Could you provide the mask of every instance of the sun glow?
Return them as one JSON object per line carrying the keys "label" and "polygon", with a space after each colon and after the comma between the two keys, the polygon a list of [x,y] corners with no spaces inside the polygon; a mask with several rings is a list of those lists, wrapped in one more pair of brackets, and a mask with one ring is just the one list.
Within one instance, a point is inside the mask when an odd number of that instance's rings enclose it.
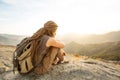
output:
{"label": "sun glow", "polygon": [[101,34],[106,33],[111,31],[120,30],[120,7],[120,0],[110,0],[112,1],[106,0],[64,0],[50,0],[52,1],[46,0],[30,0],[28,4],[28,1],[26,0],[2,0],[0,3],[1,3],[0,8],[0,31],[2,33],[16,34],[23,35],[29,35],[35,33],[39,28],[43,27],[43,25],[46,21],[51,20],[55,21],[58,25],[59,27],[56,34],[76,33],[83,34]]}

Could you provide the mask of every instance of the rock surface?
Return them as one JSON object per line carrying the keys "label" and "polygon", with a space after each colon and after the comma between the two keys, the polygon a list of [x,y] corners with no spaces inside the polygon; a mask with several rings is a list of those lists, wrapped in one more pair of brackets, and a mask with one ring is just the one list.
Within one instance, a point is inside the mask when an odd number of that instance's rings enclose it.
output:
{"label": "rock surface", "polygon": [[[13,53],[14,48],[10,47],[0,47],[0,64],[3,64],[1,65],[0,66],[0,80],[120,80],[120,65],[114,64],[110,62],[97,60],[88,58],[82,57],[77,56],[77,57],[71,55],[66,57],[67,60],[68,58],[70,62],[68,63],[61,64],[55,65],[52,67],[52,69],[43,75],[37,75],[33,73],[31,73],[27,75],[20,75],[20,74],[16,72],[16,74],[13,74],[12,69],[12,51]],[[11,57],[6,59],[7,56],[3,56],[6,54],[4,53],[9,54],[9,57]],[[2,66],[5,66],[5,71],[3,70],[2,72]]]}

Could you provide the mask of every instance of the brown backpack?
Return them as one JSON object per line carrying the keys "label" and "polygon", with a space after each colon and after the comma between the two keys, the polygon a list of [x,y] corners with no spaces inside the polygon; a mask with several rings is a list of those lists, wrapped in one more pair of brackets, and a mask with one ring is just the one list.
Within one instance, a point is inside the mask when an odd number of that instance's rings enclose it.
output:
{"label": "brown backpack", "polygon": [[16,47],[16,49],[13,54],[13,69],[14,73],[16,69],[19,73],[22,73],[20,74],[24,73],[23,74],[26,73],[30,72],[34,67],[32,63],[31,56],[31,50],[32,46],[31,45],[31,41],[29,41],[29,38],[24,38]]}
{"label": "brown backpack", "polygon": [[[15,50],[13,54],[13,70],[14,74],[16,69],[20,74],[26,74],[30,72],[35,68],[38,66],[40,66],[42,61],[46,54],[46,51],[48,50],[44,49],[43,50],[39,55],[41,56],[37,64],[33,65],[33,63],[31,62],[33,62],[31,58],[32,57],[31,54],[31,49],[33,48],[32,44],[32,40],[31,42],[30,37],[26,37],[28,38],[25,38],[17,45]],[[47,49],[49,49],[48,47]]]}

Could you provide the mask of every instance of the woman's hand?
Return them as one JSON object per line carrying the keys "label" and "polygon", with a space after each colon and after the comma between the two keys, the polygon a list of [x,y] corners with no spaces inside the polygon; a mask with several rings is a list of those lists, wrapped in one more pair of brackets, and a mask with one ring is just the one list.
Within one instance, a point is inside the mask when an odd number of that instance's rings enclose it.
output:
{"label": "woman's hand", "polygon": [[66,56],[66,52],[64,50],[63,52],[63,56]]}

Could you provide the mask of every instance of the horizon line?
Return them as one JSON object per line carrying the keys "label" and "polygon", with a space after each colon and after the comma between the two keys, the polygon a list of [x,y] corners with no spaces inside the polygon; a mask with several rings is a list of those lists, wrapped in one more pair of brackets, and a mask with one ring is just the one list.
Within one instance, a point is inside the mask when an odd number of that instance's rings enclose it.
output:
{"label": "horizon line", "polygon": [[[113,32],[119,32],[120,30],[113,30],[115,31],[111,31],[102,33],[91,33],[87,34],[83,33],[71,32],[66,33],[62,34],[57,34],[58,36],[61,35],[73,34],[84,35],[102,35],[107,34]],[[35,33],[27,34],[21,34],[9,33],[0,33],[0,34],[11,35],[26,36],[29,36],[34,34]]]}

